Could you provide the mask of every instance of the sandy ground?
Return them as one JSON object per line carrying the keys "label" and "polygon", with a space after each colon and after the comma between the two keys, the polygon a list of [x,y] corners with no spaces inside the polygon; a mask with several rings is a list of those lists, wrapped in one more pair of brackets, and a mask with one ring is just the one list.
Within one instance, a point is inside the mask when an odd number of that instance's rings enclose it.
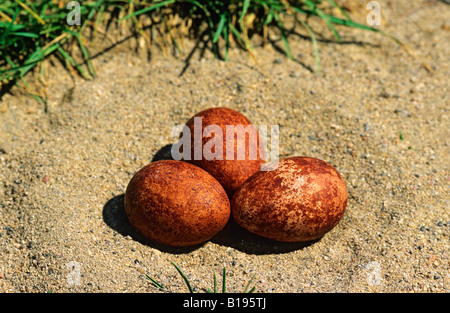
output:
{"label": "sandy ground", "polygon": [[[200,293],[212,287],[213,272],[220,278],[221,269],[226,266],[228,291],[241,292],[251,276],[257,292],[449,292],[449,229],[449,89],[450,7],[440,1],[380,1],[385,30],[405,41],[433,70],[427,72],[419,61],[406,53],[392,41],[379,35],[358,30],[340,28],[343,44],[320,40],[321,72],[315,75],[308,68],[314,65],[312,45],[308,39],[291,36],[292,50],[297,61],[287,60],[277,49],[283,47],[281,40],[264,48],[256,48],[259,64],[253,64],[246,53],[237,49],[231,50],[229,62],[217,61],[207,52],[203,58],[193,57],[187,65],[184,57],[162,57],[155,49],[150,61],[130,52],[128,41],[94,59],[97,76],[92,82],[73,77],[57,66],[50,70],[48,108],[27,97],[4,95],[0,108],[0,292],[161,292],[145,278],[146,273],[166,286],[163,292],[183,292],[188,290],[170,261],[177,263]],[[165,147],[176,141],[170,132],[174,125],[183,124],[196,112],[212,106],[226,106],[241,111],[256,125],[280,125],[280,158],[298,155],[308,155],[328,161],[340,171],[348,184],[349,198],[347,212],[339,224],[319,241],[309,244],[283,244],[257,237],[231,223],[217,236],[203,245],[187,249],[174,249],[157,245],[136,234],[123,213],[123,194],[130,178],[138,169],[164,154]]]}

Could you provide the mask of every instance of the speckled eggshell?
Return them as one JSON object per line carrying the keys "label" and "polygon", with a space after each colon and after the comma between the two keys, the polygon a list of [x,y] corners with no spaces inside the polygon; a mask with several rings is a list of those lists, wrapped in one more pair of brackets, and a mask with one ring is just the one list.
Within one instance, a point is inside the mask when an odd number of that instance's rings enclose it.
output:
{"label": "speckled eggshell", "polygon": [[[256,143],[253,142],[249,143],[248,136],[246,136],[246,141],[239,140],[238,136],[235,137],[234,148],[234,159],[226,159],[227,152],[226,145],[226,125],[242,125],[244,128],[252,124],[250,120],[241,113],[231,109],[222,107],[216,107],[207,109],[198,113],[189,120],[186,124],[189,128],[191,132],[191,152],[192,158],[189,162],[202,168],[208,172],[219,181],[231,199],[234,192],[244,181],[256,172],[260,170],[261,166],[264,162],[264,150],[262,146],[260,149],[260,137],[256,129],[258,139]],[[202,134],[206,126],[213,125],[217,125],[222,129],[223,139],[223,156],[222,160],[215,159],[211,160],[207,160],[204,156],[201,160],[194,160],[194,117],[202,117]],[[257,157],[252,161],[249,156],[249,144],[256,144],[257,150]],[[238,151],[242,151],[245,148],[245,157],[242,161],[237,159]],[[213,136],[202,138],[202,147],[204,147],[205,143],[213,138]]]}
{"label": "speckled eggshell", "polygon": [[279,241],[290,242],[310,241],[321,237],[335,227],[344,214],[347,204],[348,193],[345,182],[339,172],[327,162],[312,157],[293,157],[279,161],[277,169],[269,171],[260,171],[247,180],[235,193],[231,202],[232,214],[237,223],[248,230],[258,235]]}
{"label": "speckled eggshell", "polygon": [[125,195],[125,210],[131,224],[143,235],[157,242],[171,246],[191,246],[207,241],[220,231],[226,224],[230,216],[230,204],[228,196],[221,185],[210,174],[198,167],[186,162],[170,160],[162,160],[150,164],[139,170],[132,178],[127,187]]}

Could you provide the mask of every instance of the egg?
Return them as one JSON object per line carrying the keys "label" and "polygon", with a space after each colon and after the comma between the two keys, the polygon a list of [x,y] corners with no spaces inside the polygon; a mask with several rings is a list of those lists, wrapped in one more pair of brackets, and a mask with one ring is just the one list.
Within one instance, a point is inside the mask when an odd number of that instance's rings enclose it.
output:
{"label": "egg", "polygon": [[232,215],[237,223],[251,232],[264,237],[283,242],[298,242],[311,241],[322,237],[337,225],[343,216],[347,206],[348,192],[344,179],[336,169],[328,163],[320,159],[309,157],[291,157],[279,161],[277,166],[266,168],[256,173],[241,185],[234,195],[231,201]]}
{"label": "egg", "polygon": [[228,196],[218,181],[204,170],[187,162],[171,160],[162,160],[150,164],[139,170],[131,179],[126,190],[124,203],[127,217],[136,230],[146,237],[157,242],[170,246],[191,246],[207,241],[219,232],[226,224],[230,216],[230,204]]}
{"label": "egg", "polygon": [[251,123],[249,119],[242,114],[234,110],[222,107],[216,107],[207,109],[196,114],[186,123],[190,131],[191,137],[191,157],[189,162],[204,169],[217,179],[231,198],[235,190],[248,178],[256,172],[260,170],[262,164],[264,164],[264,147],[261,143],[259,133],[256,127]]}

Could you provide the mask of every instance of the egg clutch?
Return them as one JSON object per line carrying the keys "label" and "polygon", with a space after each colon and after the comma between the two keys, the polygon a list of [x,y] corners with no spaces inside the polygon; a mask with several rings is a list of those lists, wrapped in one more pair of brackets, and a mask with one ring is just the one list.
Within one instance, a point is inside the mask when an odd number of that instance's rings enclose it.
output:
{"label": "egg clutch", "polygon": [[[287,158],[265,166],[265,153],[259,133],[249,120],[239,112],[228,108],[211,108],[198,113],[189,120],[183,128],[192,136],[201,134],[201,141],[191,136],[190,147],[175,145],[176,150],[172,149],[173,160],[164,160],[153,162],[139,170],[130,180],[125,193],[125,211],[130,222],[136,230],[149,239],[170,246],[190,246],[202,243],[210,239],[222,230],[231,217],[241,226],[256,235],[283,242],[294,242],[309,241],[320,238],[336,226],[344,214],[347,205],[348,193],[345,181],[337,170],[327,162],[316,158],[301,156]],[[230,130],[230,126],[236,127],[240,126],[250,131],[244,136],[220,136]],[[210,151],[200,156],[198,151]],[[195,123],[201,117],[202,124]]]}

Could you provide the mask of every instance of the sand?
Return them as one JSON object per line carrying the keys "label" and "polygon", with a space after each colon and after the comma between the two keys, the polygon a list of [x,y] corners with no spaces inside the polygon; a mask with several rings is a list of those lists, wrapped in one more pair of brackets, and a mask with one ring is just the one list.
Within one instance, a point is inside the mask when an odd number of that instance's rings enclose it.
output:
{"label": "sand", "polygon": [[[232,49],[228,63],[215,59],[208,50],[201,58],[197,53],[186,63],[192,42],[186,41],[184,56],[164,56],[155,48],[149,60],[130,50],[130,40],[97,56],[93,61],[98,74],[94,80],[84,80],[67,72],[57,64],[49,70],[47,107],[26,96],[6,94],[0,104],[0,292],[39,292],[90,292],[184,292],[188,289],[170,262],[176,263],[188,277],[197,293],[213,287],[213,272],[221,279],[222,267],[227,269],[227,291],[242,292],[250,277],[257,293],[350,292],[449,292],[449,234],[450,226],[449,203],[449,89],[450,13],[448,5],[439,1],[402,1],[381,1],[383,29],[406,42],[418,58],[409,55],[393,41],[380,35],[355,29],[339,28],[343,41],[320,40],[321,71],[313,74],[314,58],[311,41],[301,36],[290,36],[295,61],[289,60],[279,51],[284,47],[278,38],[274,44],[255,48],[259,63],[254,65],[244,50]],[[203,245],[184,249],[174,249],[150,242],[135,232],[123,212],[123,193],[133,173],[153,160],[167,156],[167,146],[177,141],[171,132],[173,127],[184,123],[196,112],[212,106],[225,106],[241,111],[256,125],[280,125],[280,158],[301,155],[316,157],[329,162],[338,169],[347,183],[349,198],[346,214],[337,226],[318,241],[307,244],[282,244],[253,235],[231,222],[222,232]],[[146,274],[165,285],[162,291],[150,284]],[[428,64],[431,71],[425,69],[420,60]]]}

